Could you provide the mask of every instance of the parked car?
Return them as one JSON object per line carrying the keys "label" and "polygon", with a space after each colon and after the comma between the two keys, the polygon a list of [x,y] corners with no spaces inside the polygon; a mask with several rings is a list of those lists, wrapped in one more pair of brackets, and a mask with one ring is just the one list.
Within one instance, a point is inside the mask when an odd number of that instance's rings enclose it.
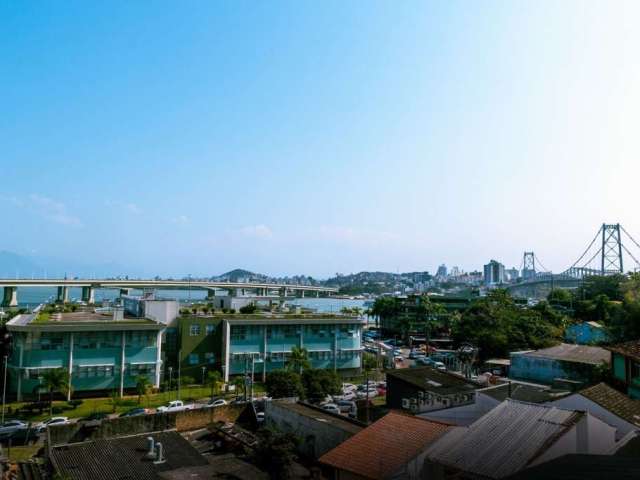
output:
{"label": "parked car", "polygon": [[378,396],[378,391],[376,387],[370,387],[369,389],[363,390],[359,390],[357,393],[357,399],[373,398],[377,396]]}
{"label": "parked car", "polygon": [[20,420],[9,420],[4,423],[0,425],[0,438],[8,437],[20,429],[24,429],[28,427],[27,423]]}
{"label": "parked car", "polygon": [[259,424],[264,423],[265,419],[265,412],[257,412],[256,415],[257,421]]}
{"label": "parked car", "polygon": [[439,370],[444,371],[448,370],[447,369],[446,366],[443,362],[437,361],[434,363],[434,367]]}
{"label": "parked car", "polygon": [[121,417],[128,417],[139,416],[144,415],[148,413],[148,410],[144,408],[135,408],[128,410],[119,415]]}
{"label": "parked car", "polygon": [[207,405],[209,407],[216,407],[226,405],[229,403],[224,399],[222,398],[216,398],[209,401]]}
{"label": "parked car", "polygon": [[86,427],[99,426],[103,420],[108,418],[108,414],[101,412],[94,412],[87,417],[80,420],[79,421],[83,422]]}
{"label": "parked car", "polygon": [[39,439],[39,435],[35,428],[31,428],[27,427],[18,429],[9,434],[4,435],[0,438],[0,442],[6,445],[10,444],[13,446],[27,445],[30,443],[35,444]]}
{"label": "parked car", "polygon": [[344,394],[340,395],[334,395],[332,398],[333,401],[350,401],[355,399],[356,397],[356,390],[354,389],[355,390],[346,391]]}
{"label": "parked car", "polygon": [[325,411],[330,412],[328,413],[340,414],[340,408],[334,403],[326,403],[321,405],[321,408]]}
{"label": "parked car", "polygon": [[337,401],[336,404],[338,407],[341,413],[346,413],[350,415],[355,417],[357,414],[357,407],[355,402],[351,401],[341,400],[342,401]]}
{"label": "parked car", "polygon": [[181,400],[170,401],[166,406],[161,406],[157,408],[157,413],[164,413],[184,411],[193,409],[194,405],[190,404],[186,404]]}
{"label": "parked car", "polygon": [[343,392],[352,391],[356,390],[356,385],[349,383],[344,383],[343,382],[342,387]]}
{"label": "parked car", "polygon": [[41,433],[45,432],[48,427],[52,425],[56,425],[65,424],[69,423],[68,417],[53,417],[43,422],[42,422],[35,427],[37,432]]}
{"label": "parked car", "polygon": [[429,357],[424,357],[417,360],[416,361],[417,364],[434,367],[437,362]]}

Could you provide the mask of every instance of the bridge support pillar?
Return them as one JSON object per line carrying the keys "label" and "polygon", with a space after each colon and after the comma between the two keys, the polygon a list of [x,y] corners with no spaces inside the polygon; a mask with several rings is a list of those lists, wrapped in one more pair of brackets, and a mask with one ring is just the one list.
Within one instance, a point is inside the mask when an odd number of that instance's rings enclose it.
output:
{"label": "bridge support pillar", "polygon": [[57,300],[60,304],[61,303],[65,304],[69,302],[69,287],[64,286],[60,286],[58,287],[57,288]]}
{"label": "bridge support pillar", "polygon": [[9,307],[14,307],[18,306],[17,291],[17,287],[4,287],[4,293],[3,297],[2,306]]}
{"label": "bridge support pillar", "polygon": [[95,303],[95,291],[93,287],[89,286],[85,287],[82,287],[82,301],[86,302],[87,304],[91,304]]}
{"label": "bridge support pillar", "polygon": [[320,290],[316,291],[316,298],[320,298],[320,291],[318,291]]}
{"label": "bridge support pillar", "polygon": [[301,290],[301,298],[305,298],[305,291],[303,290]]}
{"label": "bridge support pillar", "polygon": [[209,301],[211,301],[215,299],[215,289],[208,289],[207,291],[207,295],[206,299]]}
{"label": "bridge support pillar", "polygon": [[124,296],[128,296],[130,293],[130,289],[126,288],[121,288],[120,290],[119,288],[119,293],[120,297]]}

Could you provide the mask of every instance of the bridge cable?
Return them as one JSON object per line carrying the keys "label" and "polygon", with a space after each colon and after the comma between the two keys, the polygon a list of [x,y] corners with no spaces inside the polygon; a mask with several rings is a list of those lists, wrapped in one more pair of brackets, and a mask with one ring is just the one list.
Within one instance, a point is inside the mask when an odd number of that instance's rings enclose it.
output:
{"label": "bridge cable", "polygon": [[621,243],[622,248],[623,248],[628,255],[636,262],[636,265],[640,266],[640,263],[626,247],[625,245]]}
{"label": "bridge cable", "polygon": [[622,225],[620,225],[621,230],[625,233],[630,240],[639,248],[640,248],[640,244],[626,231]]}
{"label": "bridge cable", "polygon": [[538,256],[534,254],[534,257],[537,262],[542,268],[543,269],[542,272],[545,273],[551,273],[551,270],[547,269],[540,260]]}
{"label": "bridge cable", "polygon": [[579,268],[585,268],[585,266],[589,266],[594,259],[599,255],[600,255],[602,251],[602,247],[600,248],[599,248],[597,252],[592,256],[590,260],[583,265],[584,266]]}
{"label": "bridge cable", "polygon": [[[595,236],[589,245],[577,261],[572,264],[566,271],[567,271],[576,266],[584,257],[597,240],[602,230],[602,227],[600,227],[597,232]],[[595,257],[601,250],[601,248],[600,248],[594,257],[591,258],[587,264],[588,265]]]}

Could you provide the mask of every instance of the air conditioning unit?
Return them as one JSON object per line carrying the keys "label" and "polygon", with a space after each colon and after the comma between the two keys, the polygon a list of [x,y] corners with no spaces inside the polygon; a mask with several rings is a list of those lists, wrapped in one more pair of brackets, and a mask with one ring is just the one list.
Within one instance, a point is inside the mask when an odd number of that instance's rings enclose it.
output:
{"label": "air conditioning unit", "polygon": [[403,398],[402,401],[402,408],[406,409],[410,409],[411,407],[411,403],[409,399]]}

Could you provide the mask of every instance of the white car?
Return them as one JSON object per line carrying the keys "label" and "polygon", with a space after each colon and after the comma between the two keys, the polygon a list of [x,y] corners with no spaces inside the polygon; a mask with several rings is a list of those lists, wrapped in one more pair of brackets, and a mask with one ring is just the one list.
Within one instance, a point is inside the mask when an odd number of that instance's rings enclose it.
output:
{"label": "white car", "polygon": [[219,399],[210,400],[207,405],[209,407],[215,407],[227,405],[228,403],[227,401],[221,398],[217,398]]}
{"label": "white car", "polygon": [[357,389],[356,385],[349,383],[343,383],[342,385],[342,389],[344,393],[348,392],[349,391],[354,391]]}
{"label": "white car", "polygon": [[359,390],[357,393],[357,398],[360,399],[366,399],[367,397],[370,399],[375,397],[379,395],[378,394],[377,388],[373,387],[371,387],[367,390]]}
{"label": "white car", "polygon": [[327,403],[322,405],[321,404],[321,408],[329,413],[340,414],[340,408],[334,403]]}
{"label": "white car", "polygon": [[190,410],[194,408],[194,405],[188,404],[184,404],[184,402],[180,400],[170,401],[167,406],[161,406],[157,408],[157,412],[160,413],[176,412]]}
{"label": "white car", "polygon": [[353,390],[347,391],[342,395],[335,395],[332,397],[334,402],[337,401],[350,401],[355,399],[356,397],[356,391],[355,389]]}
{"label": "white car", "polygon": [[36,426],[36,431],[39,433],[45,432],[48,426],[52,425],[56,425],[65,424],[69,423],[68,417],[53,417],[41,423]]}

